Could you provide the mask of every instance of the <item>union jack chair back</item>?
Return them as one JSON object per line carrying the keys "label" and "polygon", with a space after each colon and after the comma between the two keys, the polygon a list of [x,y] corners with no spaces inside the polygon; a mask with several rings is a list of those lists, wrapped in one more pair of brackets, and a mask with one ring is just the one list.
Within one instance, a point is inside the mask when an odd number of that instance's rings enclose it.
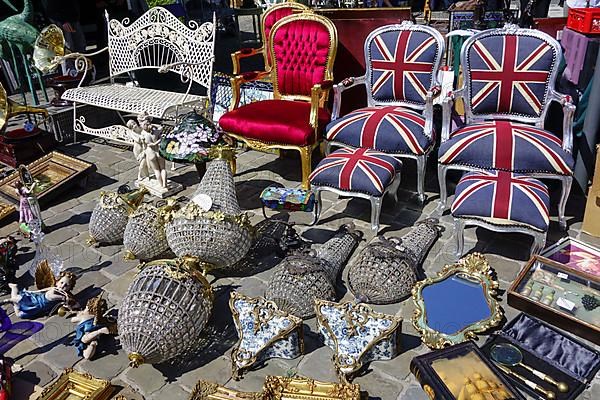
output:
{"label": "union jack chair back", "polygon": [[[440,211],[446,208],[446,173],[448,169],[471,171],[478,170],[494,170],[514,172],[542,178],[561,180],[562,192],[558,208],[560,226],[566,227],[564,212],[571,186],[574,161],[572,154],[572,122],[575,108],[570,97],[556,92],[554,85],[562,52],[559,44],[550,36],[540,31],[520,28],[514,25],[508,25],[503,28],[479,32],[468,39],[461,50],[461,62],[464,78],[462,87],[450,93],[443,101],[443,118],[442,141],[439,152],[438,177],[440,185]],[[544,121],[552,100],[562,104],[564,116],[562,138],[544,129]],[[465,125],[451,132],[451,115],[453,103],[458,97],[463,99],[465,111]]]}
{"label": "union jack chair back", "polygon": [[271,62],[270,78],[273,85],[273,99],[255,102],[238,107],[239,101],[239,85],[232,85],[234,91],[233,108],[219,119],[219,125],[231,137],[257,150],[280,149],[292,149],[300,152],[302,164],[302,187],[308,190],[312,151],[319,145],[323,128],[330,119],[330,112],[325,108],[329,90],[333,85],[333,65],[337,48],[337,30],[330,20],[311,11],[306,11],[299,14],[293,14],[283,18],[274,24],[270,32],[269,51]]}
{"label": "union jack chair back", "polygon": [[261,35],[263,46],[259,48],[243,48],[231,54],[233,66],[233,75],[237,75],[241,74],[240,60],[257,55],[262,55],[265,67],[265,71],[255,71],[250,73],[246,73],[245,77],[249,80],[253,80],[267,77],[271,67],[271,60],[269,52],[269,36],[272,28],[276,22],[285,17],[290,15],[308,10],[305,5],[292,1],[288,1],[271,5],[261,14]]}
{"label": "union jack chair back", "polygon": [[[327,153],[332,146],[354,148],[365,147],[392,154],[398,157],[415,159],[417,164],[417,187],[420,200],[424,201],[424,180],[426,160],[434,145],[435,139],[433,127],[433,100],[440,90],[437,76],[445,50],[445,41],[438,31],[430,27],[406,21],[401,24],[388,25],[378,28],[369,34],[364,45],[366,72],[364,76],[345,79],[334,87],[334,100],[332,122],[326,127]],[[340,118],[342,91],[359,84],[365,85],[367,96],[367,107],[356,110]]]}

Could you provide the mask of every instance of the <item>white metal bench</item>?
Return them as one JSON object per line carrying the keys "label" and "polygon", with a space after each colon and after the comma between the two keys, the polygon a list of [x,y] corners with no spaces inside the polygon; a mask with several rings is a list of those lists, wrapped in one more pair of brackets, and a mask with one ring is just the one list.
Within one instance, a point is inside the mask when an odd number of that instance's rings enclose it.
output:
{"label": "white metal bench", "polygon": [[[113,19],[108,21],[108,47],[89,55],[73,54],[67,58],[76,58],[76,69],[85,73],[78,87],[65,91],[61,98],[74,102],[74,131],[128,144],[132,143],[125,125],[114,125],[97,128],[86,126],[85,116],[77,116],[77,104],[85,104],[126,113],[137,114],[145,112],[154,118],[167,119],[174,119],[186,109],[200,108],[205,107],[210,90],[214,56],[215,32],[215,20],[201,24],[192,21],[186,26],[167,10],[160,7],[153,7],[130,25],[128,17],[121,22]],[[180,75],[181,81],[188,84],[186,92],[182,93],[141,87],[134,81],[123,84],[115,82],[115,77],[143,69],[155,69],[161,72],[174,72]],[[82,86],[88,70],[86,56],[98,54],[107,50],[109,54],[109,83]],[[207,96],[190,95],[190,90],[194,82],[207,89]]]}

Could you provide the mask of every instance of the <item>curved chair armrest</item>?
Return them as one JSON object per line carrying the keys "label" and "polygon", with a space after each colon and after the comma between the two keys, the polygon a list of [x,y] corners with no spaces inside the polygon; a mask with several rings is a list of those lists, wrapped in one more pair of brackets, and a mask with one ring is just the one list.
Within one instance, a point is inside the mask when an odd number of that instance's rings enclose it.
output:
{"label": "curved chair armrest", "polygon": [[233,66],[233,75],[237,75],[240,74],[240,59],[251,57],[260,54],[262,55],[264,51],[264,47],[259,48],[243,48],[233,53],[231,53],[231,57]]}
{"label": "curved chair armrest", "polygon": [[230,111],[236,109],[239,105],[241,97],[241,85],[244,83],[250,82],[261,79],[271,74],[267,71],[251,71],[253,72],[248,72],[235,76],[230,79],[232,91],[232,101],[229,109]]}
{"label": "curved chair armrest", "polygon": [[350,77],[346,78],[339,83],[333,86],[334,96],[332,115],[331,119],[333,120],[338,119],[340,115],[341,105],[341,98],[342,92],[352,87],[363,84],[364,85],[366,81],[366,76],[361,76],[359,77]]}
{"label": "curved chair armrest", "polygon": [[445,142],[450,138],[452,119],[452,108],[456,99],[463,96],[463,88],[454,91],[450,91],[447,95],[442,101],[443,118],[442,123],[442,128],[441,143]]}
{"label": "curved chair armrest", "polygon": [[562,105],[563,113],[563,131],[562,146],[564,150],[570,153],[572,152],[573,142],[573,125],[574,115],[576,108],[572,101],[571,96],[560,93],[552,89],[550,96],[550,100],[558,102]]}
{"label": "curved chair armrest", "polygon": [[435,85],[430,88],[426,94],[426,100],[425,109],[423,114],[425,118],[424,134],[431,139],[433,136],[433,103],[434,99],[440,95],[442,91],[441,86]]}
{"label": "curved chair armrest", "polygon": [[319,109],[321,104],[321,100],[322,96],[330,90],[333,86],[333,81],[326,80],[319,84],[314,85],[311,89],[311,107],[309,119],[309,122],[312,128],[316,130],[318,127],[318,123]]}
{"label": "curved chair armrest", "polygon": [[57,65],[68,59],[75,59],[74,64],[75,70],[79,73],[83,72],[82,77],[77,86],[80,87],[86,78],[89,67],[93,64],[90,58],[109,50],[107,46],[97,51],[90,53],[83,53],[75,52],[66,54],[62,56],[57,56],[52,60],[52,64]]}

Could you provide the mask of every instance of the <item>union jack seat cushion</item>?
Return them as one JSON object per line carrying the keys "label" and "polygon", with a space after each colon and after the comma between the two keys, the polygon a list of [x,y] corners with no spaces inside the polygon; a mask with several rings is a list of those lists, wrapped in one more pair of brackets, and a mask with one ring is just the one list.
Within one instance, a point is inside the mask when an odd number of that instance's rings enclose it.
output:
{"label": "union jack seat cushion", "polygon": [[430,34],[426,32],[410,30],[396,30],[394,31],[387,31],[373,37],[372,41],[368,44],[367,63],[371,70],[369,82],[372,96],[375,101],[403,101],[424,104],[427,91],[431,88],[434,71],[434,64],[440,50],[440,43]]}
{"label": "union jack seat cushion", "polygon": [[491,223],[503,224],[526,225],[545,232],[548,228],[549,220],[549,196],[547,187],[538,180],[524,175],[501,171],[492,172],[473,172],[463,175],[457,186],[454,200],[451,209],[452,216],[459,218],[480,218]]}
{"label": "union jack seat cushion", "polygon": [[424,134],[425,119],[419,113],[398,106],[387,106],[383,107],[367,107],[351,112],[343,117],[329,123],[326,128],[326,140],[340,142],[353,147],[366,147],[384,152],[422,155],[429,150],[432,144],[432,140]]}
{"label": "union jack seat cushion", "polygon": [[548,86],[551,73],[557,66],[557,55],[554,47],[541,38],[522,35],[500,35],[488,36],[474,42],[467,50],[467,87],[470,98],[470,103],[474,114],[514,114],[535,117],[540,116],[546,102],[548,91]]}
{"label": "union jack seat cushion", "polygon": [[508,121],[492,121],[472,124],[459,129],[452,134],[450,139],[441,144],[439,151],[439,163],[444,164],[457,164],[486,169],[492,169],[510,171],[521,173],[547,173],[565,175],[571,175],[573,170],[574,162],[572,155],[563,149],[561,140],[553,134],[545,130],[528,125],[515,123]]}
{"label": "union jack seat cushion", "polygon": [[323,159],[317,166],[310,176],[310,183],[314,186],[329,186],[343,191],[365,193],[377,197],[382,196],[386,189],[392,182],[401,169],[402,163],[393,156],[367,148],[351,149],[344,148],[335,151]]}

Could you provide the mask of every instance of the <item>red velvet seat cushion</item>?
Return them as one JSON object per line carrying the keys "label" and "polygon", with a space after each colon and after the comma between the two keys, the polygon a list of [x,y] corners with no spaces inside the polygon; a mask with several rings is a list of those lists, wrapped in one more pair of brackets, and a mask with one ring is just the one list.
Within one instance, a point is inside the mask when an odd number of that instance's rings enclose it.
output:
{"label": "red velvet seat cushion", "polygon": [[[314,131],[309,122],[310,110],[310,103],[298,101],[276,100],[266,100],[251,103],[240,107],[223,115],[219,121],[220,127],[226,132],[269,143],[288,144],[302,146],[315,143]],[[323,108],[319,110],[319,132],[330,121],[330,113]]]}

